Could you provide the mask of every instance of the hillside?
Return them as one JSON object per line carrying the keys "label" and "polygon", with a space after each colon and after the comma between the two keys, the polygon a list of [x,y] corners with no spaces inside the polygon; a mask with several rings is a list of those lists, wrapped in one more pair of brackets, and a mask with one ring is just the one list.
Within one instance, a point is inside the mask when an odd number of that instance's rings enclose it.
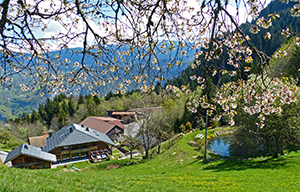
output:
{"label": "hillside", "polygon": [[64,167],[51,170],[31,170],[11,168],[0,165],[0,176],[2,183],[1,191],[107,191],[193,191],[297,191],[300,187],[300,177],[299,173],[300,169],[300,154],[294,152],[276,159],[258,159],[238,161],[220,160],[203,162],[199,151],[189,145],[188,142],[200,132],[187,133],[183,138],[178,141],[167,151],[149,160],[143,160],[136,164],[115,169],[106,170],[106,166],[114,164],[126,165],[131,160],[115,160],[94,164],[84,162],[73,165],[82,170],[79,172],[70,172],[68,167]]}

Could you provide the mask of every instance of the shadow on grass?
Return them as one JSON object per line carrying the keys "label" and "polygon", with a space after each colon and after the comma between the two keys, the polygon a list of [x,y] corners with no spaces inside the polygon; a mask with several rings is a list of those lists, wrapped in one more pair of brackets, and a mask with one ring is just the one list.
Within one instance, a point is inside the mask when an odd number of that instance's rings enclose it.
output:
{"label": "shadow on grass", "polygon": [[225,171],[229,171],[236,170],[236,171],[250,169],[276,169],[284,167],[288,167],[291,166],[291,162],[289,161],[294,158],[292,157],[288,157],[288,159],[284,158],[272,159],[272,158],[261,160],[236,160],[232,159],[224,160],[220,160],[202,161],[201,163],[203,166],[203,170]]}

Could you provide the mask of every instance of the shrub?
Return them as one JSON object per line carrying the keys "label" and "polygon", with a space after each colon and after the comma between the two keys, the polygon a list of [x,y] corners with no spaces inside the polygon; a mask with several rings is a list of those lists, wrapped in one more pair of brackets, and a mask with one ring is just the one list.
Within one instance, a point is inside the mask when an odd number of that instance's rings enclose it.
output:
{"label": "shrub", "polygon": [[5,148],[9,148],[12,149],[16,148],[21,144],[17,141],[12,139],[8,141],[7,142],[5,146]]}
{"label": "shrub", "polygon": [[189,122],[187,122],[185,126],[186,126],[186,129],[187,131],[191,131],[192,129],[192,124]]}
{"label": "shrub", "polygon": [[181,132],[185,132],[186,130],[186,126],[182,124],[181,124],[179,128]]}

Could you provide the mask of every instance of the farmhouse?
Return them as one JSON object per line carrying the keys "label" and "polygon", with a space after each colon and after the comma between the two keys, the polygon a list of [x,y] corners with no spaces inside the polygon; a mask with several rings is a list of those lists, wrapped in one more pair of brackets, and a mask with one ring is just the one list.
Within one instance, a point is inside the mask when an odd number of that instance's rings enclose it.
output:
{"label": "farmhouse", "polygon": [[92,154],[97,151],[109,151],[110,155],[111,153],[110,145],[115,145],[108,136],[103,133],[85,126],[83,125],[73,124],[62,128],[58,131],[52,134],[50,133],[48,138],[46,140],[46,145],[41,150],[50,153],[55,154],[58,162],[70,160],[74,160],[84,158]]}
{"label": "farmhouse", "polygon": [[115,142],[122,139],[124,136],[124,131],[125,127],[123,125],[120,120],[110,117],[95,117],[92,116],[88,117],[80,123],[80,124],[88,127],[97,131],[101,132],[105,134],[114,142]]}
{"label": "farmhouse", "polygon": [[33,146],[27,144],[23,144],[18,147],[10,152],[8,154],[4,162],[5,163],[11,161],[13,167],[25,168],[34,169],[51,168],[51,164],[57,161],[56,156],[52,154],[42,151],[41,148]]}

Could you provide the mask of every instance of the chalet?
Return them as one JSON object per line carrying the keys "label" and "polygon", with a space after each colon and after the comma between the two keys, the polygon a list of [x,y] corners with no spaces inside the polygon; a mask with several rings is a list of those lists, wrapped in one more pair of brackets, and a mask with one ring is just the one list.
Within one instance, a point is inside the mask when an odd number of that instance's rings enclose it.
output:
{"label": "chalet", "polygon": [[70,160],[74,160],[89,157],[96,151],[100,151],[104,150],[109,152],[111,155],[110,145],[115,145],[107,135],[103,133],[85,126],[83,125],[73,124],[62,128],[56,132],[52,134],[50,133],[48,138],[46,140],[46,145],[41,150],[50,153],[55,154],[58,162]]}
{"label": "chalet", "polygon": [[28,138],[28,142],[30,145],[42,148],[43,147],[46,145],[46,138],[49,136],[46,131],[45,131],[43,136],[30,137]]}
{"label": "chalet", "polygon": [[5,163],[11,161],[12,166],[15,167],[33,169],[51,168],[51,164],[56,162],[57,160],[55,155],[42,151],[41,148],[33,146],[27,144],[23,144],[18,147],[10,152],[8,154],[4,162]]}
{"label": "chalet", "polygon": [[123,138],[124,136],[124,130],[125,128],[121,121],[117,119],[109,117],[95,117],[92,116],[88,117],[80,123],[80,124],[88,127],[97,131],[101,132],[105,134],[114,142],[115,142]]}
{"label": "chalet", "polygon": [[133,122],[138,121],[137,114],[136,112],[132,111],[107,111],[108,115],[108,117],[110,117],[118,119],[124,121],[125,124]]}

